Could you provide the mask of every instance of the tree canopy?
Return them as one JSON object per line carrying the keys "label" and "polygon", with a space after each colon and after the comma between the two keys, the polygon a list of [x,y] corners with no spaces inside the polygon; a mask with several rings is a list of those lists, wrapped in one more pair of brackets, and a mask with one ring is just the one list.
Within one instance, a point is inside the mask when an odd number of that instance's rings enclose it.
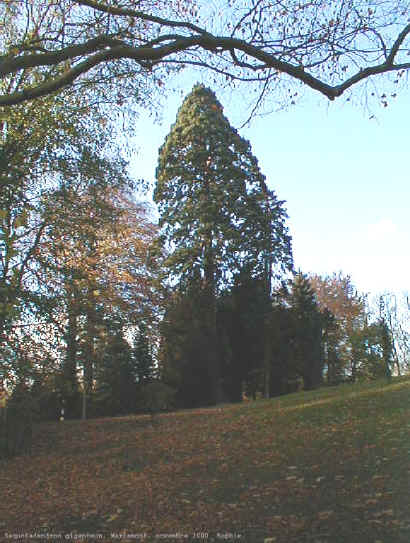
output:
{"label": "tree canopy", "polygon": [[248,141],[240,137],[223,114],[223,108],[212,91],[202,85],[196,85],[184,101],[178,113],[176,121],[160,150],[154,199],[158,206],[163,239],[170,245],[170,254],[165,263],[170,271],[180,279],[196,271],[212,285],[212,290],[224,283],[232,281],[233,276],[245,267],[252,270],[253,275],[263,275],[268,264],[270,273],[274,264],[278,268],[278,276],[292,267],[291,245],[290,236],[285,222],[287,217],[282,201],[278,200],[274,192],[268,189]]}
{"label": "tree canopy", "polygon": [[[283,97],[291,101],[297,96],[300,83],[333,100],[360,83],[384,75],[392,82],[405,84],[405,74],[409,69],[410,6],[407,0],[220,0],[212,5],[203,6],[193,0],[171,1],[124,0],[120,4],[112,0],[66,0],[55,3],[50,0],[1,0],[0,5],[0,20],[4,20],[0,41],[0,76],[4,81],[0,98],[0,106],[10,106],[58,91],[73,84],[81,87],[84,93],[97,86],[103,100],[113,99],[118,103],[136,95],[140,98],[152,83],[162,84],[170,71],[192,66],[205,69],[230,81],[250,82],[257,93],[257,103],[264,97],[284,91]],[[384,81],[377,96],[382,102],[395,93]]]}

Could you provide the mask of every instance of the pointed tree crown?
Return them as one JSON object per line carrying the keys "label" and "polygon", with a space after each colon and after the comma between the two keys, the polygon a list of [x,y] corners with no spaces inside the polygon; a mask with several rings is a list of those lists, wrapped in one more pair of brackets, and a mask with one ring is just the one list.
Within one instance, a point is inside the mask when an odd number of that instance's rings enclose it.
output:
{"label": "pointed tree crown", "polygon": [[286,260],[285,255],[290,256],[290,238],[283,224],[286,213],[273,192],[266,189],[265,179],[251,150],[249,142],[241,137],[224,115],[222,106],[211,89],[197,84],[184,101],[159,153],[159,159],[156,173],[157,181],[154,197],[159,209],[163,239],[171,245],[172,251],[167,263],[176,275],[180,276],[197,268],[203,268],[205,260],[211,256],[218,278],[227,276],[247,264],[262,273],[267,249],[272,250],[272,224],[276,225],[276,236],[280,250],[274,260]]}

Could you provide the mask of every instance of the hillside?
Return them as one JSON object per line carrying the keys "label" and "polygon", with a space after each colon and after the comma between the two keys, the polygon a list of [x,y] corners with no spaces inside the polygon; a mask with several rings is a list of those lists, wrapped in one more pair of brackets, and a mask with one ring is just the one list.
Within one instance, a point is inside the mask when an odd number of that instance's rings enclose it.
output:
{"label": "hillside", "polygon": [[236,405],[164,414],[153,421],[143,416],[41,424],[36,427],[32,455],[0,462],[0,536],[6,541],[24,534],[38,535],[37,541],[63,540],[78,541],[209,541],[235,541],[279,543],[409,543],[410,537],[410,382],[408,378],[361,385],[348,385]]}

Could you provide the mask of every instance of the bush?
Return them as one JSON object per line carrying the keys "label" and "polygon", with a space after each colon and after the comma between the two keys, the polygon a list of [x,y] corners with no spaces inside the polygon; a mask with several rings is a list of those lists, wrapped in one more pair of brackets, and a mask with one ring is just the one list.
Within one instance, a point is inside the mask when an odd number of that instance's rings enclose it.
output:
{"label": "bush", "polygon": [[149,413],[153,417],[158,413],[162,411],[169,411],[174,405],[175,390],[160,381],[154,381],[144,385],[140,389],[138,405],[141,411]]}
{"label": "bush", "polygon": [[22,454],[30,454],[32,445],[32,437],[33,419],[37,412],[37,405],[29,392],[22,387],[17,387],[8,403],[5,413],[3,413],[0,423],[0,457],[8,458]]}

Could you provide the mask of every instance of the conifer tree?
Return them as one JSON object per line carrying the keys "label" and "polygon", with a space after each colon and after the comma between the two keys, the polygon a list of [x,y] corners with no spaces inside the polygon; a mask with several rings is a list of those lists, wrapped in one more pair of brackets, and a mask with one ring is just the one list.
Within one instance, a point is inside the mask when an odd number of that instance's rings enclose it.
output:
{"label": "conifer tree", "polygon": [[203,295],[203,332],[207,339],[208,370],[211,384],[210,402],[215,404],[221,397],[216,327],[216,301],[219,288],[232,282],[236,274],[245,267],[255,276],[270,274],[275,264],[282,270],[291,268],[292,263],[290,239],[285,223],[286,212],[274,193],[266,188],[265,180],[251,151],[250,144],[240,136],[223,114],[223,108],[212,91],[202,85],[196,85],[184,101],[178,113],[176,121],[160,150],[154,201],[158,204],[163,243],[168,247],[169,255],[165,262],[168,273],[180,286],[196,277]]}
{"label": "conifer tree", "polygon": [[96,378],[97,384],[95,396],[95,406],[97,414],[110,416],[120,414],[126,414],[135,411],[136,395],[136,389],[135,374],[130,347],[124,336],[122,325],[117,323],[112,322],[108,324],[106,341],[100,362],[97,367]]}
{"label": "conifer tree", "polygon": [[221,374],[223,378],[224,391],[228,400],[233,402],[242,400],[244,384],[247,392],[253,395],[264,372],[265,320],[266,316],[271,310],[271,298],[266,295],[264,278],[251,278],[245,271],[235,277],[235,283],[231,289],[220,298],[218,305],[218,332],[220,337],[221,353]]}
{"label": "conifer tree", "polygon": [[215,290],[220,282],[232,279],[232,272],[252,263],[255,275],[265,270],[267,243],[275,263],[287,268],[291,265],[290,237],[283,221],[287,216],[282,202],[278,201],[274,193],[266,188],[265,179],[251,150],[249,142],[240,137],[223,114],[223,108],[212,91],[202,85],[196,85],[184,101],[178,113],[176,121],[160,150],[154,199],[158,205],[164,242],[172,243],[172,250],[166,263],[171,273],[179,279],[189,274],[195,268],[199,268],[202,276]]}
{"label": "conifer tree", "polygon": [[[209,370],[210,358],[210,351],[209,338],[206,331],[203,316],[206,311],[205,297],[195,283],[187,286],[185,291],[176,290],[168,300],[166,311],[161,324],[161,343],[159,351],[159,360],[162,381],[176,391],[175,400],[177,407],[190,408],[203,406],[212,403],[212,375]],[[222,377],[220,370],[218,375]]]}
{"label": "conifer tree", "polygon": [[322,334],[324,321],[324,317],[320,311],[315,293],[307,276],[300,272],[296,273],[291,285],[291,290],[288,300],[290,304],[293,324],[293,329],[294,343],[293,354],[296,371],[302,376],[304,383],[304,388],[308,390],[315,388],[322,383],[323,363]]}
{"label": "conifer tree", "polygon": [[147,332],[147,327],[145,323],[141,322],[138,327],[138,330],[134,338],[134,343],[133,354],[136,378],[138,385],[144,385],[154,380],[156,376],[155,366],[152,354],[150,343]]}

